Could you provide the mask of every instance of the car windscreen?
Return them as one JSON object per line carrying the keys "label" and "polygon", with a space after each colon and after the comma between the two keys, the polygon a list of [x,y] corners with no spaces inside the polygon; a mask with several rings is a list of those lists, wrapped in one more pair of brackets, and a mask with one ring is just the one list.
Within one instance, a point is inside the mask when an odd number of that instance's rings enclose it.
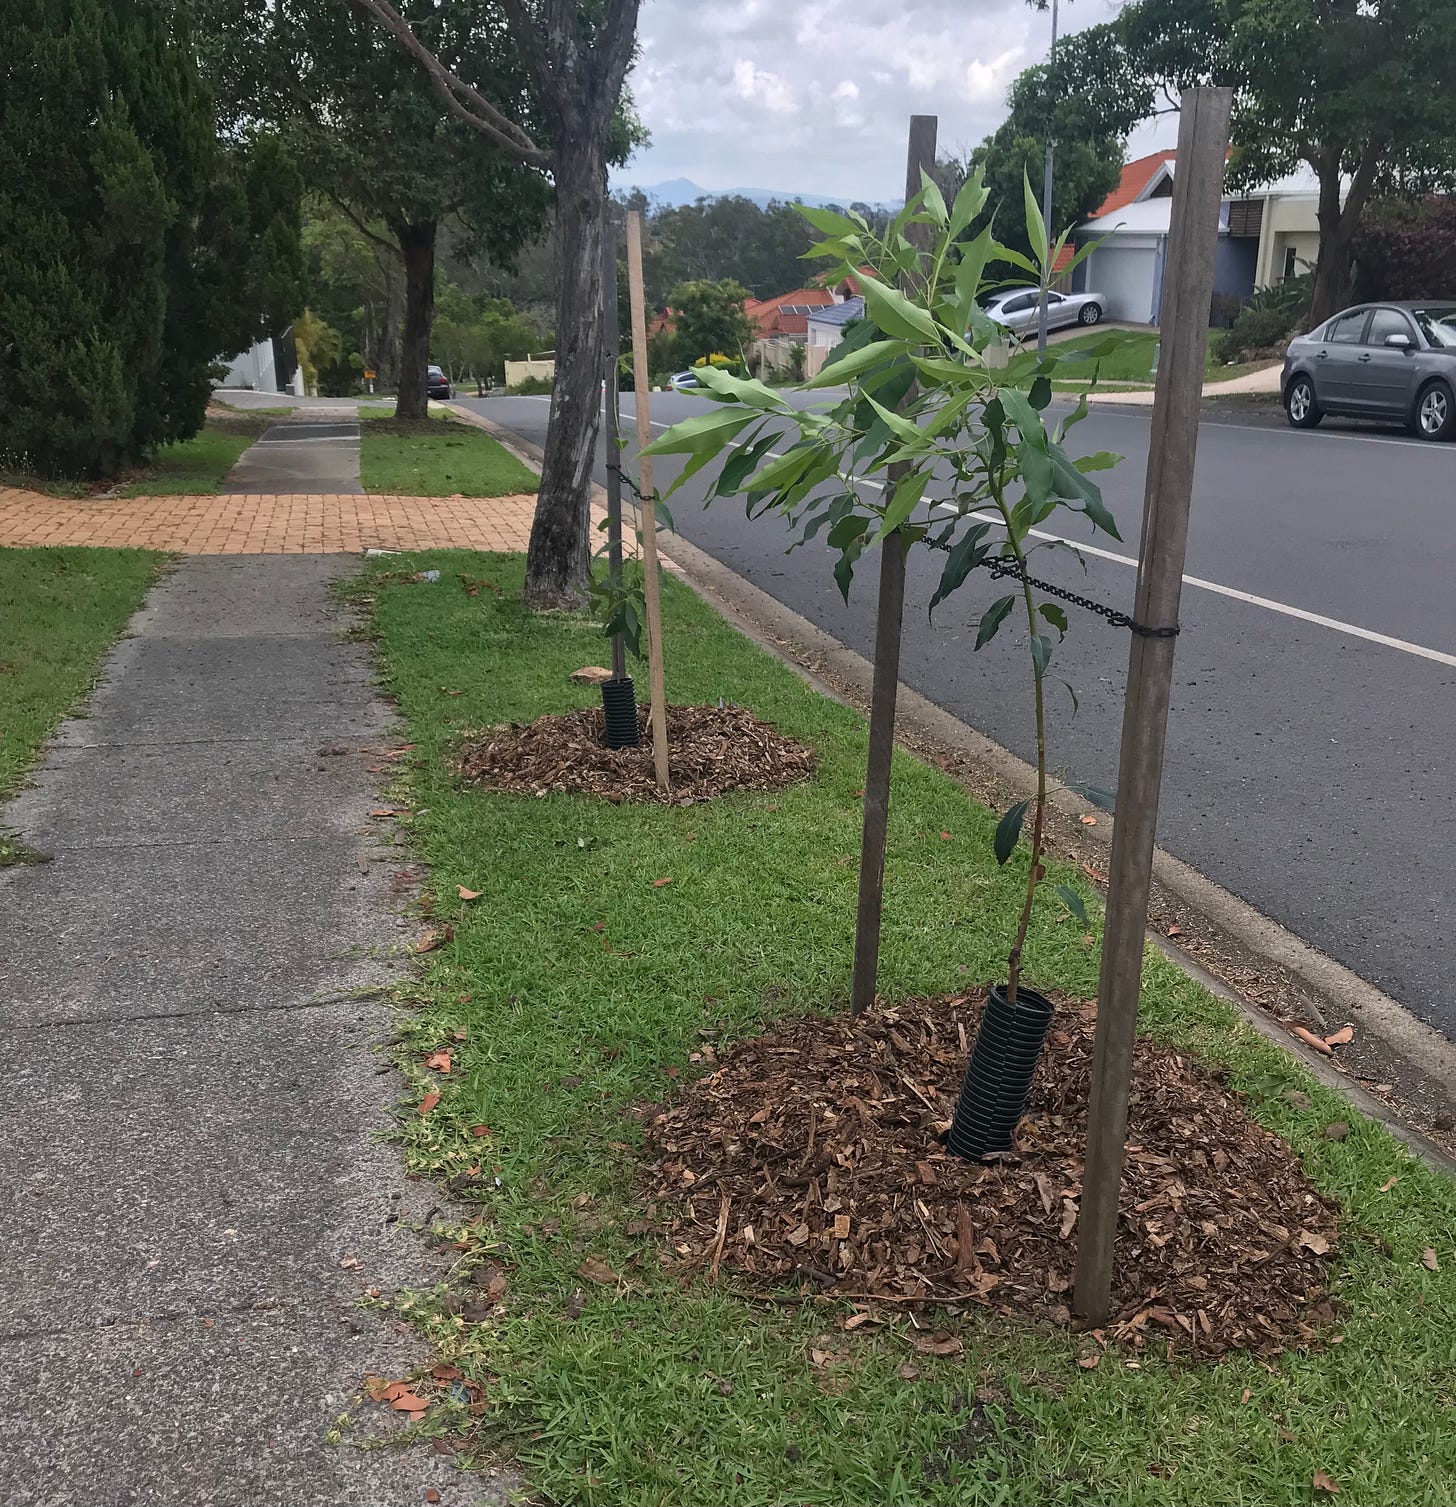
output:
{"label": "car windscreen", "polygon": [[1456,348],[1456,305],[1446,305],[1412,310],[1412,314],[1424,336],[1430,345],[1443,348]]}

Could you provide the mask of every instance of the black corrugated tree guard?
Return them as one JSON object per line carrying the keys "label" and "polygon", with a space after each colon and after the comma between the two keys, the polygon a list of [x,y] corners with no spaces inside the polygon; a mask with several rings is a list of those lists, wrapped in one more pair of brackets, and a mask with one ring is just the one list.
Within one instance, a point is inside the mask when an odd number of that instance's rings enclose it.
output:
{"label": "black corrugated tree guard", "polygon": [[[1014,586],[980,613],[976,645],[979,650],[1018,612],[1025,626],[1037,735],[1037,793],[1006,811],[995,832],[995,857],[1004,865],[1017,847],[1028,810],[1033,818],[1024,900],[1008,951],[1006,1001],[1016,1007],[1027,935],[1043,870],[1044,816],[1048,793],[1045,688],[1056,646],[1069,630],[1065,609],[1054,600],[1039,600],[1027,567],[1037,551],[1073,546],[1041,536],[1045,523],[1061,510],[1082,513],[1096,529],[1120,538],[1090,473],[1115,465],[1119,457],[1104,452],[1073,458],[1062,445],[1065,431],[1087,414],[1086,397],[1056,426],[1044,422],[1053,376],[1095,376],[1096,362],[1127,338],[1114,332],[1089,346],[1023,351],[978,306],[998,265],[1015,282],[1046,282],[1068,236],[1050,241],[1029,184],[1024,191],[1025,226],[1033,258],[996,242],[990,226],[968,240],[965,232],[986,207],[986,191],[977,172],[948,205],[930,176],[879,238],[860,215],[806,208],[801,211],[825,237],[809,254],[831,257],[860,280],[866,315],[801,392],[848,386],[848,395],[827,407],[799,409],[764,383],[707,371],[701,378],[719,406],[679,423],[650,446],[649,453],[687,456],[673,489],[728,451],[708,497],[742,496],[750,516],[776,510],[800,536],[793,548],[822,534],[838,557],[833,573],[847,602],[857,560],[891,538],[945,555],[930,612],[985,565]],[[1083,898],[1069,885],[1057,886],[1064,904],[1085,921]],[[907,232],[928,231],[928,250],[917,249]],[[1073,788],[1105,805],[1111,798],[1082,785]],[[949,478],[948,496],[927,496],[933,480],[939,492]]]}

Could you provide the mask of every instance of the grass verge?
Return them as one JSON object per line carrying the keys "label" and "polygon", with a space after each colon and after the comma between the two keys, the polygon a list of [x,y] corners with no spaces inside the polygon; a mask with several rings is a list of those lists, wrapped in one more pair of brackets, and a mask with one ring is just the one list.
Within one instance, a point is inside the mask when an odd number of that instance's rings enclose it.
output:
{"label": "grass verge", "polygon": [[[460,729],[592,703],[566,674],[604,653],[596,625],[521,609],[519,558],[437,552],[384,562],[351,589],[372,614],[384,673],[416,745],[399,781],[415,846],[433,868],[433,914],[454,938],[425,959],[402,1030],[401,1060],[419,1088],[440,1091],[438,1107],[401,1115],[402,1139],[415,1172],[475,1181],[483,1225],[455,1229],[468,1267],[487,1242],[508,1269],[504,1311],[484,1323],[441,1289],[395,1300],[453,1363],[486,1385],[483,1419],[441,1402],[422,1426],[515,1454],[540,1492],[560,1503],[1311,1503],[1320,1471],[1353,1503],[1450,1501],[1456,1482],[1456,1192],[1157,954],[1147,957],[1143,1028],[1229,1068],[1253,1115],[1292,1141],[1317,1186],[1343,1203],[1348,1221],[1334,1290],[1344,1316],[1328,1347],[1262,1362],[1243,1355],[1197,1369],[1145,1356],[1132,1370],[1113,1352],[1092,1372],[1077,1366],[1085,1340],[987,1314],[948,1323],[965,1343],[958,1360],[920,1354],[908,1316],[844,1332],[849,1306],[825,1298],[799,1312],[736,1298],[729,1282],[681,1287],[661,1275],[652,1241],[628,1236],[637,1130],[629,1106],[670,1096],[676,1078],[697,1073],[705,1031],[721,1044],[782,1018],[841,1006],[848,993],[865,744],[862,718],[813,692],[672,579],[664,584],[668,681],[674,701],[737,700],[819,752],[815,779],[772,796],[737,795],[687,808],[610,807],[583,797],[489,795],[457,787],[448,762]],[[887,996],[936,993],[1001,975],[1026,852],[998,870],[989,852],[994,817],[938,771],[896,754],[880,983]],[[1096,942],[1049,902],[1037,908],[1028,982],[1090,996],[1096,989]],[[500,596],[405,584],[400,577],[425,568],[491,580]],[[606,1263],[624,1282],[599,1286],[579,1269],[587,1256]],[[449,1073],[426,1071],[427,1053],[450,1048]],[[1323,1134],[1333,1120],[1351,1122],[1343,1141]]]}
{"label": "grass verge", "polygon": [[[1154,380],[1153,363],[1159,341],[1157,332],[1119,331],[1126,339],[1121,346],[1098,362],[1100,383],[1144,387],[1151,386]],[[1205,361],[1205,381],[1216,382],[1236,379],[1258,369],[1268,363],[1220,364],[1213,357],[1212,346],[1222,331],[1210,330]],[[1058,353],[1091,345],[1104,338],[1107,331],[1095,331],[1055,343]],[[1053,382],[1058,390],[1080,390],[1086,386],[1085,382],[1067,379]]]}
{"label": "grass verge", "polygon": [[361,479],[366,492],[427,496],[491,497],[535,492],[540,479],[485,432],[444,415],[413,425],[365,413],[372,420],[361,427]]}
{"label": "grass verge", "polygon": [[15,793],[38,749],[63,717],[92,686],[101,659],[155,579],[164,557],[142,550],[83,548],[0,549],[0,799]]}
{"label": "grass verge", "polygon": [[47,481],[23,472],[0,472],[0,483],[63,498],[78,498],[102,494],[126,497],[215,494],[240,455],[275,421],[273,416],[289,410],[239,410],[210,414],[200,432],[189,440],[161,447],[147,464],[121,478],[93,482]]}

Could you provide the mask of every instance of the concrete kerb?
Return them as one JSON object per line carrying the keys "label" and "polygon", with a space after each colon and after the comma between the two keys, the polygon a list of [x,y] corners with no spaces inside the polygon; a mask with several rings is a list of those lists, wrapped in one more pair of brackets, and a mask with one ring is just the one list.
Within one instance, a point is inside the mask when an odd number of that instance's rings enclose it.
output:
{"label": "concrete kerb", "polygon": [[[1297,979],[1334,1014],[1381,1044],[1417,1080],[1434,1086],[1449,1103],[1456,1103],[1456,1047],[1394,999],[1160,848],[1154,855],[1154,883],[1252,956]],[[671,535],[663,551],[665,566],[727,615],[736,627],[820,691],[845,704],[868,703],[873,669],[866,659],[678,535]],[[1232,989],[1166,937],[1149,930],[1149,939],[1174,963],[1216,995],[1236,1007],[1253,1028],[1294,1057],[1319,1081],[1345,1096],[1362,1114],[1381,1123],[1432,1167],[1456,1174],[1456,1158],[1284,1027],[1268,1013]],[[1019,796],[1033,793],[1037,780],[1032,766],[902,683],[898,691],[897,720],[929,741],[983,769]],[[1058,790],[1050,801],[1061,814],[1073,820],[1096,813],[1097,825],[1084,839],[1109,851],[1115,820],[1070,791]],[[540,471],[541,450],[476,413],[467,417],[493,435],[527,465]],[[605,508],[605,491],[594,485],[595,503]],[[912,743],[897,729],[897,740],[919,753]]]}

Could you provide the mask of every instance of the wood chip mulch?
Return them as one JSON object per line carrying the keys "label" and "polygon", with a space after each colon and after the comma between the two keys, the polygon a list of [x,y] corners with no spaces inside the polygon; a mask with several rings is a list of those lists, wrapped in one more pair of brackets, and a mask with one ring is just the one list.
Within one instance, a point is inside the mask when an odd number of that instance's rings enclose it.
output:
{"label": "wood chip mulch", "polygon": [[[1061,998],[1013,1154],[979,1165],[951,1156],[937,1138],[949,1123],[985,994],[906,1002],[853,1019],[807,1019],[737,1045],[671,1106],[643,1109],[648,1159],[640,1181],[667,1264],[734,1272],[762,1291],[808,1289],[902,1305],[980,1304],[1004,1312],[1069,1322],[1095,1006]],[[1249,1118],[1235,1093],[1165,1045],[1138,1041],[1119,1235],[1113,1321],[1097,1337],[1211,1358],[1238,1347],[1266,1354],[1318,1339],[1318,1327],[1335,1319],[1325,1284],[1338,1233],[1335,1207],[1312,1188],[1290,1146]]]}
{"label": "wood chip mulch", "polygon": [[636,748],[614,750],[606,747],[604,714],[599,707],[540,717],[531,723],[493,727],[468,736],[460,751],[460,768],[466,779],[485,788],[531,794],[562,792],[590,794],[612,802],[664,802],[689,805],[733,790],[777,790],[811,775],[815,763],[812,749],[785,737],[742,706],[679,706],[667,705],[667,725],[671,797],[664,797],[656,786],[647,706],[637,708],[642,740]]}

